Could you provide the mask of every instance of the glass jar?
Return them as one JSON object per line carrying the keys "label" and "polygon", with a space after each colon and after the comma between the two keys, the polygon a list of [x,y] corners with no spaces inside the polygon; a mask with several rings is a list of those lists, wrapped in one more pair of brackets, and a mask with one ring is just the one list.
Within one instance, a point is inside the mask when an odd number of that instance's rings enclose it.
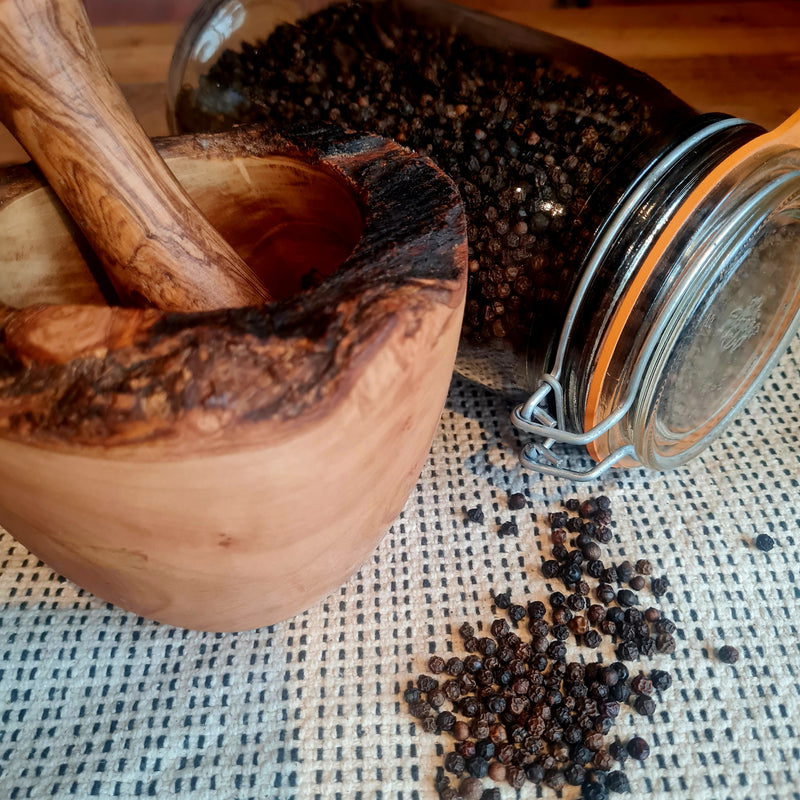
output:
{"label": "glass jar", "polygon": [[[220,130],[244,123],[335,123],[388,136],[432,157],[459,185],[469,222],[470,282],[457,370],[468,378],[521,399],[511,415],[515,425],[535,437],[520,456],[526,466],[577,480],[591,480],[614,463],[667,469],[688,461],[718,435],[760,386],[800,327],[800,149],[779,143],[753,155],[765,132],[757,125],[721,114],[699,114],[648,76],[576,43],[439,0],[380,0],[346,4],[312,0],[207,0],[191,18],[176,48],[169,79],[171,125],[176,132]],[[552,451],[555,442],[585,446],[598,465],[581,473],[565,468]]]}

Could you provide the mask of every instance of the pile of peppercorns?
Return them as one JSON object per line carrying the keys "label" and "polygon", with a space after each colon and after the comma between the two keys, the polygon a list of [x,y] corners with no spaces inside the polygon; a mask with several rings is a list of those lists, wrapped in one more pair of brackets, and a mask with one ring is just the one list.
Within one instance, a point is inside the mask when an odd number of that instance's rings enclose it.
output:
{"label": "pile of peppercorns", "polygon": [[[671,674],[662,670],[630,670],[625,662],[675,650],[675,624],[654,608],[640,609],[638,595],[652,571],[649,561],[602,563],[600,545],[612,541],[609,498],[602,496],[580,503],[573,498],[565,503],[565,509],[548,514],[553,558],[543,561],[542,572],[548,580],[558,580],[565,591],[553,591],[546,602],[531,599],[525,606],[513,602],[509,591],[494,594],[495,606],[507,616],[492,620],[488,634],[482,637],[472,624],[463,623],[459,630],[467,656],[430,656],[427,674],[422,674],[403,693],[408,707],[425,732],[447,735],[454,742],[436,782],[442,800],[500,800],[498,787],[484,788],[484,778],[519,789],[529,782],[559,790],[567,784],[581,787],[585,800],[604,800],[610,792],[629,792],[628,779],[620,768],[628,756],[641,761],[649,756],[649,747],[643,738],[605,743],[625,703],[644,716],[653,716],[656,696],[671,687]],[[585,662],[583,657],[600,646],[604,637],[616,643],[616,662]],[[651,591],[658,596],[666,593],[666,579],[650,578]],[[467,521],[484,521],[478,509],[468,510]],[[577,648],[578,660],[568,660],[568,644]],[[509,506],[518,510],[520,502],[511,499]]]}
{"label": "pile of peppercorns", "polygon": [[580,74],[534,53],[484,47],[449,29],[406,20],[394,4],[354,2],[333,4],[292,24],[278,25],[265,42],[243,44],[240,52],[226,50],[194,89],[185,89],[177,100],[177,118],[184,131],[216,130],[247,122],[265,122],[279,128],[296,121],[322,121],[387,136],[431,157],[459,186],[467,215],[470,277],[463,332],[474,343],[504,338],[518,348],[526,347],[535,319],[544,331],[559,321],[596,228],[627,188],[638,169],[632,154],[653,135],[650,102],[614,80],[588,70]]}

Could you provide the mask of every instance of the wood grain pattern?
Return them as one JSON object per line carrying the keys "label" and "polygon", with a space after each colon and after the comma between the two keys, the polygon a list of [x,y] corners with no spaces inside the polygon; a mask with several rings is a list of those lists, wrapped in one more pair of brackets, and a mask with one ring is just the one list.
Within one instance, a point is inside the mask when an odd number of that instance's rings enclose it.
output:
{"label": "wood grain pattern", "polygon": [[0,0],[0,117],[26,148],[88,238],[121,298],[135,305],[145,304],[172,310],[195,310],[248,305],[269,300],[269,295],[253,273],[202,215],[176,181],[135,119],[99,55],[80,0]]}
{"label": "wood grain pattern", "polygon": [[[5,281],[7,273],[20,270],[17,241],[0,239],[0,302],[12,289],[21,308],[0,310],[0,524],[56,570],[101,597],[140,614],[181,626],[219,631],[266,625],[298,612],[341,583],[359,565],[395,519],[419,475],[444,404],[460,332],[466,284],[466,232],[456,187],[432,163],[382,139],[314,129],[281,138],[254,127],[230,133],[161,140],[156,146],[208,216],[234,243],[250,249],[270,244],[251,235],[254,228],[269,240],[286,235],[322,242],[317,260],[307,248],[305,268],[338,269],[317,287],[267,305],[195,314],[71,303],[93,279],[88,264],[72,264],[67,284],[58,286],[62,252],[74,242],[75,226],[63,212],[46,217],[53,234],[23,257],[43,264],[29,289],[42,303],[25,305],[25,287]],[[32,202],[38,213],[56,201],[33,171],[19,166],[0,176],[0,232],[14,226],[16,206]],[[309,204],[291,205],[276,202],[294,179],[308,187]],[[348,241],[352,248],[339,266],[330,262]],[[230,208],[248,208],[243,225]],[[331,232],[345,237],[331,251]],[[322,235],[307,235],[315,220]]]}

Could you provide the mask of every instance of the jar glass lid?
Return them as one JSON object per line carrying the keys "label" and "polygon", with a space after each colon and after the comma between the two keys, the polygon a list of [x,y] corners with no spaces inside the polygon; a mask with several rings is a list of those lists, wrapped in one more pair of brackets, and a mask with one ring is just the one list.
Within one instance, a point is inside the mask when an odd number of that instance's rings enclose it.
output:
{"label": "jar glass lid", "polygon": [[658,344],[631,415],[630,427],[638,457],[647,465],[661,470],[687,461],[717,436],[760,386],[800,327],[800,172],[788,172],[751,198],[718,234],[717,241],[704,243],[702,277],[692,274],[697,285],[673,311],[673,321]]}
{"label": "jar glass lid", "polygon": [[762,383],[800,327],[800,150],[768,144],[767,149],[752,147],[728,163],[680,209],[631,282],[611,316],[592,368],[586,402],[586,431],[620,410],[624,415],[586,446],[597,462],[628,445],[635,457],[623,463],[641,463],[653,469],[670,469],[691,459],[722,431]]}

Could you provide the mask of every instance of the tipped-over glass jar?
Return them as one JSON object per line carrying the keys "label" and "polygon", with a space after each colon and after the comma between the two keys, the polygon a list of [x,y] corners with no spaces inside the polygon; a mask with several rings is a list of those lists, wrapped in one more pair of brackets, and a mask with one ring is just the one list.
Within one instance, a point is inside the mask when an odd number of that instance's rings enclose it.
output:
{"label": "tipped-over glass jar", "polygon": [[[615,463],[665,469],[687,462],[717,436],[764,380],[800,327],[800,120],[794,118],[772,135],[750,122],[720,114],[699,114],[651,78],[578,44],[438,0],[382,0],[337,4],[322,0],[209,0],[198,9],[179,41],[170,74],[171,121],[176,132],[218,131],[242,123],[334,123],[387,135],[433,158],[459,185],[469,221],[470,281],[457,371],[492,388],[526,397],[512,412],[513,423],[535,438],[520,454],[526,466],[577,480],[590,480]],[[581,473],[564,467],[551,450],[555,442],[586,446],[597,466]]]}

